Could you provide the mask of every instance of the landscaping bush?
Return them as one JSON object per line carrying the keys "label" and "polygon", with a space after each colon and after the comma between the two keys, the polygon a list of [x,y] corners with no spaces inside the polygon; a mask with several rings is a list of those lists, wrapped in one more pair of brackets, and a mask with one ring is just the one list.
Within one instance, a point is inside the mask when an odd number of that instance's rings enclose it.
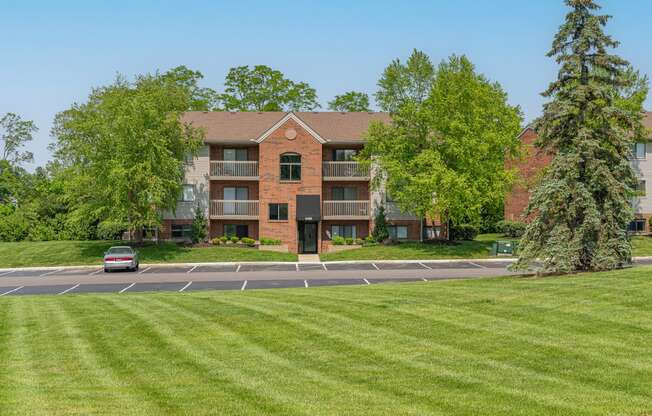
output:
{"label": "landscaping bush", "polygon": [[344,245],[346,242],[345,238],[340,236],[334,236],[331,241],[332,241],[332,244],[337,246],[342,245]]}
{"label": "landscaping bush", "polygon": [[223,236],[219,237],[219,240],[221,244],[226,244],[229,239],[229,237],[227,236]]}
{"label": "landscaping bush", "polygon": [[363,246],[367,247],[371,247],[379,245],[378,242],[376,242],[372,236],[369,236],[365,238],[363,242]]}
{"label": "landscaping bush", "polygon": [[362,245],[364,244],[364,240],[361,238],[357,238],[356,240],[355,238],[354,244],[358,245]]}
{"label": "landscaping bush", "polygon": [[241,239],[241,242],[246,245],[250,247],[256,246],[255,245],[255,240],[251,238],[247,237],[245,237]]}
{"label": "landscaping bush", "polygon": [[217,237],[211,240],[211,243],[214,245],[218,245],[222,244],[221,238]]}
{"label": "landscaping bush", "polygon": [[282,244],[281,240],[274,239],[262,237],[260,239],[260,244],[263,245],[280,245]]}
{"label": "landscaping bush", "polygon": [[191,225],[191,239],[194,244],[200,243],[205,241],[207,234],[207,221],[205,217],[204,212],[199,206],[195,207],[195,208],[193,221]]}
{"label": "landscaping bush", "polygon": [[526,225],[524,222],[516,221],[500,221],[497,226],[499,232],[504,234],[505,236],[513,238],[519,238],[525,233]]}
{"label": "landscaping bush", "polygon": [[238,243],[240,240],[237,236],[233,236],[230,238],[230,242],[234,244]]}
{"label": "landscaping bush", "polygon": [[345,238],[345,241],[346,245],[353,245],[355,240],[352,238]]}
{"label": "landscaping bush", "polygon": [[461,224],[452,226],[451,234],[452,240],[461,241],[470,241],[475,239],[479,233],[479,229],[475,226],[471,224]]}

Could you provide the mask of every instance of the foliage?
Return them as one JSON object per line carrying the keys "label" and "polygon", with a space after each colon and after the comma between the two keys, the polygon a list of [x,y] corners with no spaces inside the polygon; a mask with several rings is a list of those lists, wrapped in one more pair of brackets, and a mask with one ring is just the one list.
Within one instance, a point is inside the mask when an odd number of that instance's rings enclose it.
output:
{"label": "foliage", "polygon": [[383,242],[389,238],[389,232],[387,226],[385,208],[382,204],[378,207],[374,219],[374,228],[372,232],[372,237],[375,242]]}
{"label": "foliage", "polygon": [[340,236],[333,236],[331,240],[333,245],[337,246],[344,245],[346,244],[346,240],[344,237]]}
{"label": "foliage", "polygon": [[337,95],[333,100],[328,103],[328,107],[331,111],[350,112],[367,112],[371,111],[370,107],[369,96],[365,93],[351,91],[341,95]]}
{"label": "foliage", "polygon": [[237,236],[233,236],[230,238],[230,242],[234,244],[239,242],[240,240]]}
{"label": "foliage", "polygon": [[116,240],[120,239],[124,231],[127,230],[127,226],[123,223],[113,223],[106,221],[98,225],[97,230],[97,238],[101,240]]}
{"label": "foliage", "polygon": [[245,237],[241,239],[241,242],[246,245],[250,247],[254,247],[255,245],[255,240],[251,238],[247,237]]}
{"label": "foliage", "polygon": [[162,211],[175,209],[184,173],[184,155],[195,153],[201,144],[202,132],[180,122],[179,116],[182,111],[205,108],[204,93],[192,86],[201,75],[177,68],[164,74],[139,75],[133,84],[120,77],[111,85],[93,90],[86,103],[74,105],[69,109],[57,115],[53,132],[56,139],[55,155],[62,167],[60,174],[66,178],[62,189],[71,206],[72,216],[88,218],[99,223],[105,222],[125,224],[132,233],[145,227],[160,226]]}
{"label": "foliage", "polygon": [[245,66],[231,68],[225,79],[225,92],[219,95],[220,102],[224,110],[229,111],[293,111],[312,110],[319,107],[315,90],[306,83],[302,82],[295,82],[286,78],[281,72],[264,65],[257,65],[252,68]]}
{"label": "foliage", "polygon": [[277,239],[274,239],[262,237],[259,240],[261,245],[281,245],[282,243],[282,241]]}
{"label": "foliage", "polygon": [[207,236],[207,220],[204,211],[199,205],[195,207],[194,213],[194,217],[191,226],[191,241],[196,244],[205,241]]}
{"label": "foliage", "polygon": [[[367,135],[368,141],[360,156],[361,162],[369,164],[373,160],[379,170],[372,185],[377,189],[383,185],[403,212],[411,212],[420,217],[439,218],[456,222],[480,223],[484,208],[500,204],[514,177],[513,172],[504,170],[505,156],[514,157],[519,153],[518,134],[521,122],[521,109],[507,104],[507,95],[499,85],[476,73],[473,64],[465,57],[453,56],[440,64],[431,82],[425,100],[422,93],[416,94],[414,99],[391,98],[395,101],[392,125],[373,122]],[[420,93],[422,88],[410,88]],[[394,97],[391,93],[383,97]],[[416,66],[422,68],[425,64]]]}
{"label": "foliage", "polygon": [[472,241],[477,237],[479,233],[479,229],[475,225],[469,224],[458,224],[452,226],[451,231],[451,239],[455,241]]}
{"label": "foliage", "polygon": [[567,273],[584,270],[605,270],[615,268],[631,259],[631,247],[626,228],[633,217],[631,199],[635,194],[637,182],[628,158],[632,141],[640,138],[643,131],[641,102],[647,89],[635,84],[636,75],[626,61],[609,52],[619,44],[602,31],[610,17],[594,14],[601,8],[591,0],[567,0],[570,11],[555,37],[548,57],[554,57],[561,66],[558,77],[542,95],[551,99],[544,106],[543,116],[536,123],[539,139],[537,145],[555,156],[545,173],[543,180],[533,191],[526,214],[536,216],[526,229],[520,248],[519,268],[524,268],[539,259],[543,262],[543,272]]}
{"label": "foliage", "polygon": [[33,134],[38,130],[33,121],[29,121],[23,120],[19,115],[12,113],[6,113],[0,120],[0,161],[7,161],[11,166],[18,167],[23,163],[33,161],[33,156],[31,152],[21,150],[27,143],[33,140]]}
{"label": "foliage", "polygon": [[379,89],[375,95],[378,106],[384,111],[394,113],[399,111],[405,107],[420,106],[429,96],[435,77],[435,69],[428,55],[423,52],[414,49],[404,66],[399,59],[394,60],[384,71],[378,83]]}
{"label": "foliage", "polygon": [[524,222],[516,221],[500,221],[497,225],[497,230],[501,233],[508,237],[514,238],[518,238],[522,237],[525,232],[527,226]]}

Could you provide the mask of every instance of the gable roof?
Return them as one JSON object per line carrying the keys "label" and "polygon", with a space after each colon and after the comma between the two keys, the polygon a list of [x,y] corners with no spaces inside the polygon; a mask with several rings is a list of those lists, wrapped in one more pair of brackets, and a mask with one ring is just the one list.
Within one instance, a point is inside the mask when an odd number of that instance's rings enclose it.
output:
{"label": "gable roof", "polygon": [[309,126],[294,114],[293,112],[289,113],[277,122],[258,138],[255,141],[260,144],[263,141],[279,128],[286,122],[289,120],[293,120],[298,124],[320,143],[323,144],[328,141],[323,138]]}
{"label": "gable roof", "polygon": [[292,114],[313,131],[318,136],[325,141],[338,142],[360,142],[364,140],[363,136],[372,121],[378,121],[389,124],[391,120],[389,113],[371,112],[296,112],[292,113],[280,112],[203,112],[187,112],[182,115],[182,121],[205,130],[205,143],[248,143],[259,139],[269,131],[278,122]]}

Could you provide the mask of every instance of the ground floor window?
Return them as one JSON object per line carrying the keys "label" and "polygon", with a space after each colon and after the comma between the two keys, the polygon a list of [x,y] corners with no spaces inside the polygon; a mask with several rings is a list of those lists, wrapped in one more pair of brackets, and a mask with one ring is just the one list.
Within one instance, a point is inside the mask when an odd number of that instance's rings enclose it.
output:
{"label": "ground floor window", "polygon": [[408,238],[408,227],[406,226],[401,226],[391,225],[387,227],[388,229],[389,235],[391,239],[400,240],[404,240]]}
{"label": "ground floor window", "polygon": [[345,238],[353,238],[353,239],[357,238],[357,232],[356,225],[331,225],[331,232],[332,238],[337,236]]}
{"label": "ground floor window", "polygon": [[190,238],[191,236],[191,224],[172,224],[171,229],[171,234],[172,238]]}
{"label": "ground floor window", "polygon": [[634,233],[640,233],[645,232],[646,224],[646,220],[644,219],[637,219],[633,221],[632,221],[629,226],[628,231]]}
{"label": "ground floor window", "polygon": [[277,221],[288,221],[288,204],[269,204],[269,219]]}
{"label": "ground floor window", "polygon": [[248,225],[238,224],[224,224],[224,235],[228,237],[235,236],[239,238],[248,237]]}

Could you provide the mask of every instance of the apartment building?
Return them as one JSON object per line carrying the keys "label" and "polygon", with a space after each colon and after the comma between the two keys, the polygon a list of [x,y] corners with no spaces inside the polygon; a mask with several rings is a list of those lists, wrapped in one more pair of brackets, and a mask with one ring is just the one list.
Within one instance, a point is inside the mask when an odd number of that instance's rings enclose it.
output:
{"label": "apartment building", "polygon": [[188,235],[195,207],[200,206],[207,214],[210,238],[226,235],[247,236],[255,239],[268,238],[281,240],[294,253],[316,253],[329,250],[333,236],[364,238],[372,232],[375,210],[383,203],[385,207],[391,235],[398,240],[419,240],[421,235],[438,236],[442,231],[434,224],[424,224],[413,215],[401,213],[383,192],[375,192],[370,188],[371,172],[352,159],[364,147],[364,135],[372,121],[390,123],[388,113],[300,112],[187,112],[182,120],[205,131],[205,142],[198,156],[188,163],[181,197],[176,210],[165,215],[162,236],[169,239],[183,238]]}
{"label": "apartment building", "polygon": [[[523,220],[523,215],[528,204],[530,193],[539,178],[540,171],[552,161],[552,155],[535,147],[534,143],[538,137],[536,132],[529,126],[518,136],[522,142],[526,156],[520,162],[507,162],[507,168],[517,168],[521,181],[506,198],[505,205],[505,220]],[[649,140],[636,143],[632,146],[631,164],[639,180],[639,194],[632,202],[636,217],[629,227],[630,232],[639,234],[652,233],[649,221],[652,216],[652,147],[650,143],[652,139],[652,112],[647,112],[643,122],[645,126],[650,132]]]}

